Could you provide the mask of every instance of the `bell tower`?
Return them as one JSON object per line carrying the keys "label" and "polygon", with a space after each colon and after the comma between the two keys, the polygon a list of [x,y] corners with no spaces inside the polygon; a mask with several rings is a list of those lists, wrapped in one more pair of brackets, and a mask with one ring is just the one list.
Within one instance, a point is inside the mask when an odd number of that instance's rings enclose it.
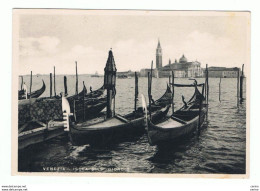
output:
{"label": "bell tower", "polygon": [[156,51],[156,68],[161,68],[162,66],[162,51],[160,43],[160,42],[158,39],[158,43]]}

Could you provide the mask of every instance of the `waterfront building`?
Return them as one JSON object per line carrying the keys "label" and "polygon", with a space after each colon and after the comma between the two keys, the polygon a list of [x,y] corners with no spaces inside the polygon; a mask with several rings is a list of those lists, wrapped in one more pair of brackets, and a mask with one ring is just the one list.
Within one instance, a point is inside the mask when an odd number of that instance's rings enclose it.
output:
{"label": "waterfront building", "polygon": [[[159,78],[167,77],[172,74],[171,73],[173,70],[174,72],[175,77],[183,78],[192,77],[202,77],[204,74],[203,70],[201,67],[201,63],[197,61],[195,61],[189,62],[187,58],[183,54],[181,58],[179,59],[179,63],[175,58],[175,62],[172,63],[170,59],[169,58],[169,62],[167,65],[163,66],[162,59],[162,49],[160,41],[159,40],[157,45],[156,52],[156,67],[153,71],[153,76]],[[140,74],[141,77],[146,77],[148,72],[151,70],[149,69],[141,69]]]}
{"label": "waterfront building", "polygon": [[236,78],[238,76],[238,72],[242,72],[240,70],[240,68],[235,67],[231,68],[221,67],[209,67],[208,69],[209,73],[209,77],[218,78]]}
{"label": "waterfront building", "polygon": [[[146,69],[141,69],[140,72],[140,77],[147,77],[148,76],[148,72],[151,72],[151,69],[145,68]],[[155,77],[155,71],[153,68],[152,72],[153,70],[152,76]]]}
{"label": "waterfront building", "polygon": [[170,59],[168,64],[160,68],[156,68],[156,70],[155,74],[157,74],[156,78],[157,77],[160,78],[164,77],[168,77],[171,73],[173,70],[174,72],[175,77],[198,77],[202,77],[204,74],[203,70],[201,67],[201,63],[197,61],[191,61],[190,63],[183,53],[183,56],[179,59],[179,63],[175,58],[175,62],[173,63],[172,64]]}

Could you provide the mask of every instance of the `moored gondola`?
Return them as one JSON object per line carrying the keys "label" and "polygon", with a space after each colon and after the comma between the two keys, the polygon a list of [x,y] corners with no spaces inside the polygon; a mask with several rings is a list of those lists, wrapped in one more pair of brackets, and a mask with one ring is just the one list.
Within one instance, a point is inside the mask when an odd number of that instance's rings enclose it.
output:
{"label": "moored gondola", "polygon": [[[208,112],[208,88],[209,90],[208,81],[208,70],[206,66],[205,83],[199,84],[194,78],[194,84],[184,85],[186,84],[174,84],[174,72],[172,72],[172,100],[171,98],[172,104],[172,115],[165,118],[156,123],[155,123],[149,119],[147,113],[146,114],[147,126],[146,131],[147,129],[147,134],[150,145],[156,145],[160,146],[169,145],[166,143],[172,142],[176,142],[180,140],[186,136],[191,134],[195,131],[200,132],[201,127],[204,122]],[[186,104],[182,95],[182,100],[184,104],[178,111],[174,111],[174,105],[173,101],[174,95],[174,86],[179,87],[194,87],[195,89],[194,93],[190,100]],[[198,89],[199,86],[202,87],[201,93]],[[149,95],[149,89],[148,92]]]}
{"label": "moored gondola", "polygon": [[[91,120],[85,121],[81,123],[77,123],[75,119],[76,115],[65,114],[65,116],[70,116],[66,123],[67,129],[70,133],[70,137],[73,144],[78,145],[89,144],[93,146],[97,145],[101,145],[103,146],[113,142],[117,142],[121,140],[126,140],[126,138],[132,138],[139,134],[146,132],[144,128],[145,116],[142,107],[138,108],[136,106],[137,96],[138,92],[137,87],[137,81],[135,84],[136,88],[135,93],[135,107],[134,112],[123,116],[115,113],[115,97],[116,91],[115,87],[116,79],[116,71],[117,71],[113,55],[112,50],[110,50],[105,69],[104,82],[104,86],[107,90],[106,105],[107,105],[106,118],[102,117],[97,117]],[[171,88],[167,87],[166,93],[159,99],[151,104],[149,108],[151,119],[153,121],[159,120],[167,114],[170,107],[170,102],[171,94],[170,89]],[[63,99],[63,105],[67,104],[69,109],[69,102]],[[150,75],[148,75],[148,83],[150,78]],[[137,79],[137,74],[136,76],[136,81]]]}
{"label": "moored gondola", "polygon": [[72,96],[70,96],[68,97],[69,101],[71,99],[79,98],[77,99],[83,98],[84,94],[85,96],[85,98],[95,98],[99,97],[103,95],[105,90],[104,87],[105,86],[103,86],[96,90],[88,93],[87,92],[85,85],[83,85],[83,87],[82,91],[78,93],[78,95],[76,94]]}
{"label": "moored gondola", "polygon": [[[37,98],[41,96],[45,90],[46,88],[44,81],[42,79],[43,84],[41,88],[37,90],[30,93],[25,91],[26,90],[19,90],[18,93],[18,98],[19,100],[33,98]],[[26,95],[27,93],[27,97]]]}
{"label": "moored gondola", "polygon": [[[186,87],[190,87],[194,86],[195,90],[194,94],[190,100],[186,103],[183,99],[185,105],[178,110],[174,112],[171,116],[165,118],[156,123],[148,119],[147,124],[147,134],[150,145],[157,145],[161,146],[169,142],[175,142],[197,130],[199,130],[203,123],[205,119],[207,112],[207,107],[206,100],[203,94],[199,91],[197,86],[197,82],[195,81],[194,85],[186,85]],[[181,87],[185,87],[185,85],[175,85]],[[204,84],[200,84],[204,88]]]}
{"label": "moored gondola", "polygon": [[[73,116],[71,116],[70,121],[69,127],[71,140],[74,145],[81,145],[85,144],[96,145],[106,145],[112,142],[117,142],[122,140],[125,138],[134,137],[134,136],[143,134],[145,131],[145,117],[142,106],[136,109],[137,110],[130,113],[126,115],[121,115],[117,114],[113,117],[108,119],[104,119],[104,117],[97,118],[81,123],[76,123]],[[154,102],[151,106],[151,121],[155,122],[165,117],[168,112],[170,107],[169,102],[170,104],[170,98],[171,92],[169,87],[167,85],[167,89],[165,93],[161,98]]]}

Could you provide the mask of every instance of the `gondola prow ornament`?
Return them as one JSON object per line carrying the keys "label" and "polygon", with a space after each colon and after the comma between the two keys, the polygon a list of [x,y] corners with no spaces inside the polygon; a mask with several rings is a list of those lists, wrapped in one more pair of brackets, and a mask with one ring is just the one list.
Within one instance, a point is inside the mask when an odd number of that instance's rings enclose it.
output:
{"label": "gondola prow ornament", "polygon": [[69,120],[70,116],[74,115],[71,113],[70,112],[70,106],[68,101],[66,97],[65,98],[65,94],[61,93],[62,95],[62,107],[63,117],[64,127],[64,131],[69,131],[70,127],[70,118]]}
{"label": "gondola prow ornament", "polygon": [[[117,71],[113,55],[112,50],[110,50],[106,65],[104,69],[105,74],[104,75],[104,88],[107,89],[107,118],[110,118],[114,116],[115,110],[115,98],[112,97],[115,97],[116,89],[115,91],[116,81],[116,71]],[[112,101],[113,103],[113,112],[112,109]]]}

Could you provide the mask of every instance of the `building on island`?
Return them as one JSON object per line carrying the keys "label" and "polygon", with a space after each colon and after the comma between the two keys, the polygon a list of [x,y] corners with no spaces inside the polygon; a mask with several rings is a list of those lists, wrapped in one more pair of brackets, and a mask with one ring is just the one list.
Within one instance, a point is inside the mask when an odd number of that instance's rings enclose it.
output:
{"label": "building on island", "polygon": [[[174,62],[172,62],[169,58],[169,63],[164,66],[163,67],[162,58],[162,48],[160,42],[159,40],[158,43],[156,50],[156,67],[153,71],[153,77],[161,78],[168,77],[171,75],[172,71],[174,72],[174,76],[178,78],[203,77],[205,73],[205,69],[201,68],[201,63],[196,60],[197,61],[188,61],[188,60],[183,53],[182,57],[177,62],[176,58]],[[221,78],[235,78],[238,76],[238,72],[241,72],[240,68],[234,67],[235,68],[217,67],[210,67],[208,68],[209,72],[209,77]],[[147,68],[148,69],[141,69],[140,74],[141,77],[147,77],[148,72],[152,70]]]}
{"label": "building on island", "polygon": [[235,67],[231,68],[221,67],[209,67],[208,69],[209,73],[209,77],[216,78],[236,78],[238,75],[238,71],[239,73],[241,72],[240,68]]}
{"label": "building on island", "polygon": [[[201,63],[197,61],[191,62],[190,63],[184,55],[179,59],[179,63],[175,58],[175,62],[172,63],[170,59],[168,65],[163,66],[162,59],[162,50],[161,45],[159,40],[158,43],[156,50],[156,67],[153,72],[154,76],[155,77],[160,78],[167,77],[172,74],[171,73],[173,70],[174,72],[175,77],[185,78],[186,77],[200,77],[204,76],[204,73],[202,68],[201,67]],[[149,69],[142,69],[140,72],[140,76],[144,76],[143,77],[147,76]]]}
{"label": "building on island", "polygon": [[[145,69],[141,69],[140,72],[140,77],[147,77],[148,76],[148,72],[151,72],[151,69],[147,69],[149,68]],[[155,77],[155,71],[153,68],[152,72],[152,76]]]}

